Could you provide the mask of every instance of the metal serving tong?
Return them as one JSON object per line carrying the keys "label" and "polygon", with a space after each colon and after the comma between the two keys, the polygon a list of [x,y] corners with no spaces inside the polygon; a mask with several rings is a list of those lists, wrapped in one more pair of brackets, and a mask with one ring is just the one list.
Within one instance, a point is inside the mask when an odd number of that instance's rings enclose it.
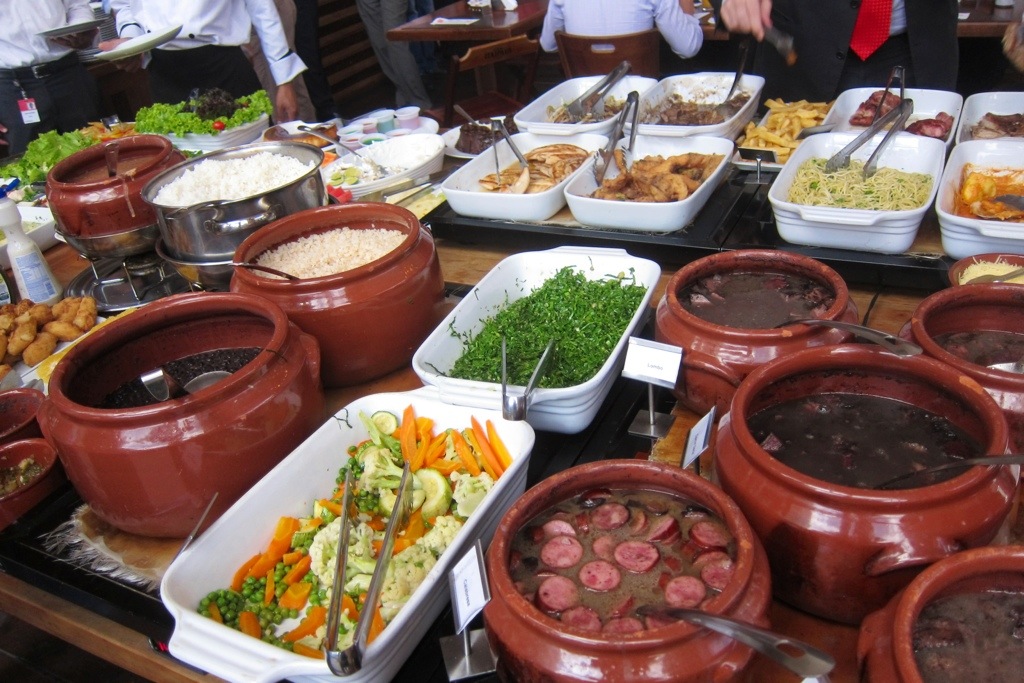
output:
{"label": "metal serving tong", "polygon": [[632,65],[627,61],[623,61],[606,76],[576,99],[565,106],[572,122],[576,123],[584,119],[586,115],[596,111],[599,115],[603,110],[605,94],[628,73]]}
{"label": "metal serving tong", "polygon": [[637,91],[631,91],[628,95],[625,104],[619,114],[605,147],[597,152],[597,156],[594,167],[594,176],[598,187],[602,184],[605,175],[614,155],[614,150],[617,144],[622,137],[626,120],[632,111],[632,123],[628,148],[631,155],[637,132],[639,108],[639,95]]}
{"label": "metal serving tong", "polygon": [[548,343],[527,383],[524,394],[516,396],[508,396],[507,385],[507,366],[506,343],[504,335],[502,341],[502,359],[501,376],[502,398],[502,413],[504,419],[509,420],[521,421],[525,418],[529,405],[529,400],[537,383],[548,367],[554,348],[555,340],[551,339]]}
{"label": "metal serving tong", "polygon": [[512,139],[504,125],[503,121],[496,119],[491,119],[492,134],[494,141],[492,147],[494,154],[497,181],[500,189],[501,177],[501,170],[497,141],[497,135],[501,135],[507,143],[519,162],[521,169],[520,174],[513,186],[517,188],[519,192],[525,192],[529,185],[529,162]]}
{"label": "metal serving tong", "polygon": [[886,126],[892,123],[892,127],[886,132],[885,136],[873,152],[865,165],[863,173],[865,178],[872,176],[877,168],[877,161],[882,151],[899,130],[902,130],[913,111],[913,100],[903,99],[899,105],[877,119],[851,142],[830,158],[825,165],[825,172],[833,173],[849,165],[852,154],[865,143],[870,140]]}
{"label": "metal serving tong", "polygon": [[326,619],[326,660],[332,673],[339,676],[352,675],[361,669],[363,655],[366,649],[369,631],[391,557],[398,530],[407,526],[409,517],[412,512],[412,475],[407,462],[399,485],[397,498],[394,504],[363,606],[356,626],[352,644],[344,650],[338,650],[338,628],[344,590],[349,538],[348,512],[351,502],[351,470],[346,470],[342,504],[342,517],[331,600]]}
{"label": "metal serving tong", "polygon": [[734,112],[728,111],[728,104],[737,91],[745,71],[749,51],[750,43],[750,39],[744,39],[739,44],[738,51],[739,59],[738,64],[732,84],[723,101],[715,108],[722,111],[723,118],[728,119]]}

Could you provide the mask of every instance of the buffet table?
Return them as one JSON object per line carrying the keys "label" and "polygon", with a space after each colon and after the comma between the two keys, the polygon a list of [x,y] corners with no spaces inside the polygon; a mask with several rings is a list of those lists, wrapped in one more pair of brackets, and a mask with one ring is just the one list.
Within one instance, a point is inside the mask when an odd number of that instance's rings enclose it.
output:
{"label": "buffet table", "polygon": [[[133,615],[131,606],[122,604],[104,608],[104,603],[59,583],[39,587],[44,583],[14,577],[5,565],[0,573],[0,603],[4,611],[85,650],[147,678],[158,681],[208,681],[214,679],[159,651],[164,638],[153,636],[146,627],[133,627],[130,623],[135,616],[148,625],[145,615]],[[581,435],[538,434],[527,485],[573,464],[611,457],[653,457],[678,462],[687,431],[698,417],[673,406],[669,395],[659,399],[659,410],[673,410],[678,419],[669,435],[656,444],[624,433],[637,409],[646,406],[646,391],[637,383],[621,379],[593,425]],[[775,628],[832,652],[839,662],[831,680],[842,683],[856,681],[855,628],[827,623],[777,603],[770,614]],[[472,285],[509,253],[544,247],[520,234],[515,246],[471,244],[456,238],[438,238],[438,249],[446,282]],[[867,312],[867,323],[880,329],[896,332],[909,317],[924,291],[857,287],[852,293],[863,318]],[[450,611],[441,616],[395,680],[447,681],[438,639],[453,632]],[[328,410],[332,413],[362,395],[385,391],[413,389],[421,384],[409,368],[367,384],[328,392]],[[87,266],[79,254],[61,244],[47,252],[47,258],[59,278],[65,283]],[[770,661],[757,658],[754,681],[791,681],[798,680]],[[660,299],[668,279],[684,261],[675,258],[670,250],[661,261],[663,273],[651,305]],[[161,609],[151,594],[145,598]],[[163,614],[168,630],[171,619]]]}

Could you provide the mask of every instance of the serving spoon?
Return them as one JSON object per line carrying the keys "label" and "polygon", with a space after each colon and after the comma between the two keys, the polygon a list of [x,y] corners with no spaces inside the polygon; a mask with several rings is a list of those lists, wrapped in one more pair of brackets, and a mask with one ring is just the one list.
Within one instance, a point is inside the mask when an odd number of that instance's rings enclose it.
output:
{"label": "serving spoon", "polygon": [[291,274],[274,268],[251,262],[233,262],[231,266],[268,273],[288,280],[297,280],[301,278]]}
{"label": "serving spoon", "polygon": [[1024,464],[1024,454],[1011,454],[1009,455],[968,458],[956,461],[934,465],[899,475],[874,486],[875,489],[886,489],[895,484],[903,482],[909,479],[926,476],[944,471],[967,468],[979,465],[986,466],[1019,465]]}
{"label": "serving spoon", "polygon": [[856,336],[872,342],[901,357],[908,357],[921,354],[923,350],[919,345],[891,334],[865,326],[842,321],[813,318],[801,318],[787,321],[776,325],[776,329],[795,324],[815,325],[834,328],[850,332]]}
{"label": "serving spoon", "polygon": [[964,283],[966,284],[1000,283],[1014,278],[1024,274],[1024,266],[1002,274],[985,274],[974,277]]}
{"label": "serving spoon", "polygon": [[784,635],[765,630],[741,621],[719,615],[714,615],[700,610],[651,605],[646,605],[638,608],[637,612],[643,616],[651,616],[686,621],[727,636],[745,644],[803,678],[813,678],[827,675],[835,667],[835,660],[833,656],[808,644]]}
{"label": "serving spoon", "polygon": [[140,376],[140,379],[147,390],[157,401],[164,401],[195,393],[210,386],[230,376],[232,373],[219,370],[209,371],[198,375],[182,385],[162,366]]}

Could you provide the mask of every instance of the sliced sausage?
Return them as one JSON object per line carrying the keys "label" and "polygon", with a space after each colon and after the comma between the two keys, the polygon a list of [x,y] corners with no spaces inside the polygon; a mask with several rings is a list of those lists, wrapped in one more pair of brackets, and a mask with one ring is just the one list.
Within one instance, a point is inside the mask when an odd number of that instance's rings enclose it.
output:
{"label": "sliced sausage", "polygon": [[718,560],[713,562],[706,564],[700,569],[701,578],[708,587],[717,590],[724,590],[731,580],[735,570],[735,566],[732,560]]}
{"label": "sliced sausage", "polygon": [[576,530],[570,522],[562,519],[551,519],[544,524],[542,528],[546,538],[550,538],[562,535],[572,536],[576,536]]}
{"label": "sliced sausage", "polygon": [[602,592],[613,590],[620,585],[621,575],[618,569],[612,564],[604,560],[596,560],[584,564],[578,575],[581,583],[590,590]]}
{"label": "sliced sausage", "polygon": [[602,626],[601,619],[597,612],[590,608],[582,605],[580,605],[566,610],[561,613],[560,618],[562,622],[568,625],[582,630],[596,632],[601,630]]}
{"label": "sliced sausage", "polygon": [[647,572],[657,564],[660,554],[657,548],[651,543],[644,541],[631,541],[620,542],[615,548],[614,557],[616,562],[630,572],[637,573]]}
{"label": "sliced sausage", "polygon": [[635,508],[631,510],[631,516],[629,524],[631,532],[635,535],[639,534],[644,529],[647,524],[647,516],[643,509]]}
{"label": "sliced sausage", "polygon": [[602,628],[602,633],[613,634],[623,634],[632,633],[645,630],[642,622],[638,619],[630,617],[624,617],[609,620]]}
{"label": "sliced sausage", "polygon": [[694,558],[692,562],[694,568],[699,570],[708,564],[721,561],[731,561],[731,557],[724,551],[718,550],[710,550],[701,553]]}
{"label": "sliced sausage", "polygon": [[552,538],[545,543],[540,552],[540,559],[546,566],[558,568],[568,568],[574,566],[583,558],[583,548],[579,541],[573,536],[562,535]]}
{"label": "sliced sausage", "polygon": [[591,519],[593,524],[598,528],[607,531],[619,528],[624,525],[629,521],[630,513],[628,508],[621,503],[605,503],[594,509]]}
{"label": "sliced sausage", "polygon": [[666,544],[672,544],[679,540],[681,536],[681,530],[678,521],[673,516],[662,516],[652,527],[647,539],[652,542]]}
{"label": "sliced sausage", "polygon": [[546,612],[559,613],[576,606],[580,603],[579,591],[574,581],[566,577],[556,575],[546,578],[538,587],[535,598],[538,607]]}
{"label": "sliced sausage", "polygon": [[610,561],[614,560],[614,550],[617,543],[616,539],[610,535],[606,534],[597,537],[593,542],[592,547],[594,552],[599,558]]}
{"label": "sliced sausage", "polygon": [[690,539],[699,545],[705,548],[725,548],[733,539],[731,533],[722,525],[716,522],[706,520],[702,520],[692,525],[689,531]]}
{"label": "sliced sausage", "polygon": [[585,508],[594,508],[604,503],[612,494],[609,489],[600,488],[602,489],[593,489],[580,495],[579,500],[580,505]]}
{"label": "sliced sausage", "polygon": [[707,591],[704,581],[693,576],[684,575],[673,578],[665,585],[664,594],[666,603],[672,607],[687,608],[697,607],[705,598]]}

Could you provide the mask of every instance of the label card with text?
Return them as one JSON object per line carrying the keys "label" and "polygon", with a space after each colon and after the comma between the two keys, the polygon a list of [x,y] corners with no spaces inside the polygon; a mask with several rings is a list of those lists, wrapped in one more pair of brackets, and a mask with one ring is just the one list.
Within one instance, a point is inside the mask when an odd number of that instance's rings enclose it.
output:
{"label": "label card with text", "polygon": [[686,468],[709,447],[711,432],[715,417],[716,411],[716,407],[713,406],[710,411],[693,426],[688,435],[682,463],[681,467]]}
{"label": "label card with text", "polygon": [[680,347],[630,336],[628,342],[622,376],[671,389],[675,388],[683,352]]}
{"label": "label card with text", "polygon": [[456,633],[461,633],[490,600],[489,587],[486,578],[483,548],[479,538],[476,543],[455,565],[449,572],[449,585],[456,629]]}

